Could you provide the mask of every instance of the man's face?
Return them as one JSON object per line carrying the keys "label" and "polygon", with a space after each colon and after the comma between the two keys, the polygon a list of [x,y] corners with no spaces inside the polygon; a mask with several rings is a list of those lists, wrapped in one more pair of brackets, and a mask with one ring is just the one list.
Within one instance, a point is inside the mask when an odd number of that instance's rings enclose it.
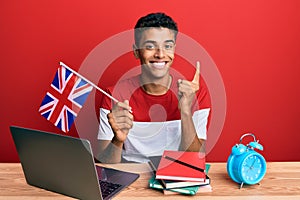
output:
{"label": "man's face", "polygon": [[147,74],[148,78],[159,79],[169,75],[169,69],[173,62],[175,49],[175,35],[173,31],[167,28],[149,28],[142,33],[141,38],[139,42],[139,46],[135,50],[136,55],[140,60],[142,67],[142,73]]}

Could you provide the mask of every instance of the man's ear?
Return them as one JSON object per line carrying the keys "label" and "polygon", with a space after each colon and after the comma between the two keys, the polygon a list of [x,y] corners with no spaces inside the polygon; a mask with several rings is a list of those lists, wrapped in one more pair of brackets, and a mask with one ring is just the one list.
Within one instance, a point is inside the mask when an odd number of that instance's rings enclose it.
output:
{"label": "man's ear", "polygon": [[136,59],[139,59],[139,51],[136,45],[134,43],[133,46],[133,52]]}

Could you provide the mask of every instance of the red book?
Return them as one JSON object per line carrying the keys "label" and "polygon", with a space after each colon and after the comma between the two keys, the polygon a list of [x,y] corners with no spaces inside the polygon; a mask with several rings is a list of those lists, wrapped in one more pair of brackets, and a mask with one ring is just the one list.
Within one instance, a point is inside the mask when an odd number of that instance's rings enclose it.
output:
{"label": "red book", "polygon": [[205,171],[205,153],[195,152],[173,151],[169,151],[165,150],[162,156],[156,172],[156,179],[176,180],[185,181],[201,181],[201,182],[205,181],[206,176]]}

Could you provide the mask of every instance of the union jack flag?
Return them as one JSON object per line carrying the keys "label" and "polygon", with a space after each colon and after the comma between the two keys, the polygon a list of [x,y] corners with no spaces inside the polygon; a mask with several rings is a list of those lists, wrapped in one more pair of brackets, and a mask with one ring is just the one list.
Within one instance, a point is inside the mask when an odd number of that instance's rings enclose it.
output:
{"label": "union jack flag", "polygon": [[39,109],[40,114],[55,125],[63,131],[68,132],[88,96],[91,91],[93,87],[91,85],[68,69],[61,65],[60,65],[57,71],[53,81],[46,95],[43,100]]}

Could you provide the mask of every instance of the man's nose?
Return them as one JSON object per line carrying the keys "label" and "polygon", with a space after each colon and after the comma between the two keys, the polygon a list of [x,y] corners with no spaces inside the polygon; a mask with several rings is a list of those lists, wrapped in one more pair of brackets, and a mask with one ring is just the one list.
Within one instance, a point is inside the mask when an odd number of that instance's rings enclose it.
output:
{"label": "man's nose", "polygon": [[155,56],[157,58],[163,58],[165,54],[164,50],[162,49],[164,48],[158,47],[157,46],[155,53],[154,57]]}

